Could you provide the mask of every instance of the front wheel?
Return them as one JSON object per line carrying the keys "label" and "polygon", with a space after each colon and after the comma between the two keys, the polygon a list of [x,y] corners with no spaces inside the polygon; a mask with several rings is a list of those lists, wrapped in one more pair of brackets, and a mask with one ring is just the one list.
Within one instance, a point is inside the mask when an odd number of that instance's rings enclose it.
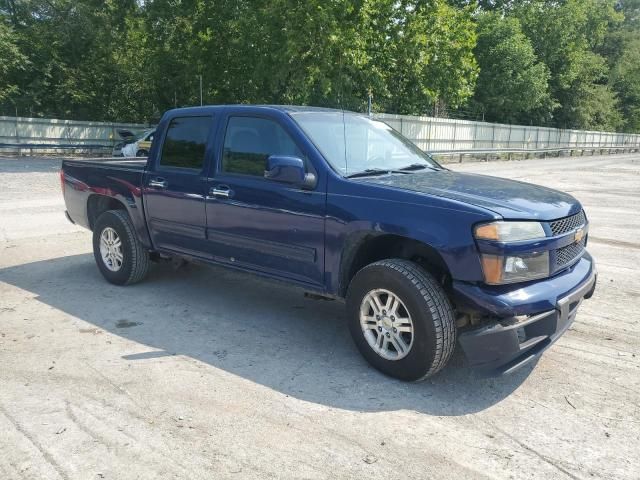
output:
{"label": "front wheel", "polygon": [[118,285],[126,285],[138,282],[146,276],[149,268],[149,253],[139,242],[128,214],[122,210],[111,210],[103,213],[98,217],[93,229],[93,243],[94,257],[99,269],[104,277],[111,283]]}
{"label": "front wheel", "polygon": [[445,366],[453,352],[456,340],[456,329],[453,309],[441,285],[425,270],[414,262],[400,259],[390,259],[376,262],[361,269],[352,280],[347,295],[347,311],[350,332],[359,350],[372,366],[386,374],[403,380],[416,381],[432,376]]}

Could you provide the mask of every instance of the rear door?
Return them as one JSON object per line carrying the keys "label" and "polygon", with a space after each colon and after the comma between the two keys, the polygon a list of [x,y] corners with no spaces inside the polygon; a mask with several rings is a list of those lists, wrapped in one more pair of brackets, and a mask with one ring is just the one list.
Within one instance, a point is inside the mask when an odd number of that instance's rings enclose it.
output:
{"label": "rear door", "polygon": [[216,150],[218,159],[216,168],[210,175],[208,183],[207,212],[207,235],[211,254],[219,261],[308,284],[322,285],[324,272],[324,223],[326,192],[321,181],[311,190],[272,181],[264,178],[266,160],[269,155],[284,155],[300,157],[306,162],[308,172],[317,173],[310,161],[304,146],[282,114],[265,111],[249,114],[246,109],[228,108],[225,112]]}
{"label": "rear door", "polygon": [[170,119],[158,152],[148,168],[145,177],[144,187],[145,211],[154,247],[199,256],[206,251],[206,232],[205,196],[207,184],[205,173],[208,159],[211,155],[211,144],[215,123],[212,115],[179,115]]}

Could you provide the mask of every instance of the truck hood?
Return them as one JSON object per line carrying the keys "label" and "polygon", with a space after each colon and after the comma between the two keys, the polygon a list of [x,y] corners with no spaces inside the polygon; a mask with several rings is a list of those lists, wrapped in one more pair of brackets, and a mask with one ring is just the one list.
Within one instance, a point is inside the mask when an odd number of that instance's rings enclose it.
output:
{"label": "truck hood", "polygon": [[376,177],[366,177],[358,180],[362,181],[449,199],[485,208],[494,212],[507,219],[523,219],[552,220],[578,213],[581,209],[580,203],[571,195],[544,187],[523,182],[484,175],[453,172],[448,170],[439,170],[402,174],[395,174]]}

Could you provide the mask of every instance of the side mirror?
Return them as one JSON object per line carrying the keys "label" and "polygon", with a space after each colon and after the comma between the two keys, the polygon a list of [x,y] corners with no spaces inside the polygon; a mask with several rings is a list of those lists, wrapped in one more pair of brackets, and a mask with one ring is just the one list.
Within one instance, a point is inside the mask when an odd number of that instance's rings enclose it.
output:
{"label": "side mirror", "polygon": [[290,156],[272,155],[268,157],[266,169],[264,175],[265,178],[277,182],[300,186],[301,188],[310,189],[315,187],[316,183],[316,178],[314,174],[310,173],[305,173],[304,163],[301,158]]}

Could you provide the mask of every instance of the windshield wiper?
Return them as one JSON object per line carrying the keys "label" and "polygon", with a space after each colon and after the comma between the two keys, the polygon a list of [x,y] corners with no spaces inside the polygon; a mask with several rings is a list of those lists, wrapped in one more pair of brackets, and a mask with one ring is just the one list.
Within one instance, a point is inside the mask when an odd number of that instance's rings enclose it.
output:
{"label": "windshield wiper", "polygon": [[358,172],[352,174],[346,175],[346,178],[353,178],[370,176],[390,174],[408,174],[412,171],[420,170],[430,168],[428,169],[437,170],[436,168],[428,165],[420,164],[416,163],[399,169],[393,169],[371,168]]}
{"label": "windshield wiper", "polygon": [[373,168],[369,168],[371,169],[366,169],[362,171],[347,175],[346,174],[346,178],[353,178],[371,176],[388,174],[393,173],[391,170],[385,169]]}
{"label": "windshield wiper", "polygon": [[419,163],[415,163],[401,168],[398,170],[403,171],[413,171],[426,169],[428,168],[433,170],[437,170],[436,168],[425,164]]}

